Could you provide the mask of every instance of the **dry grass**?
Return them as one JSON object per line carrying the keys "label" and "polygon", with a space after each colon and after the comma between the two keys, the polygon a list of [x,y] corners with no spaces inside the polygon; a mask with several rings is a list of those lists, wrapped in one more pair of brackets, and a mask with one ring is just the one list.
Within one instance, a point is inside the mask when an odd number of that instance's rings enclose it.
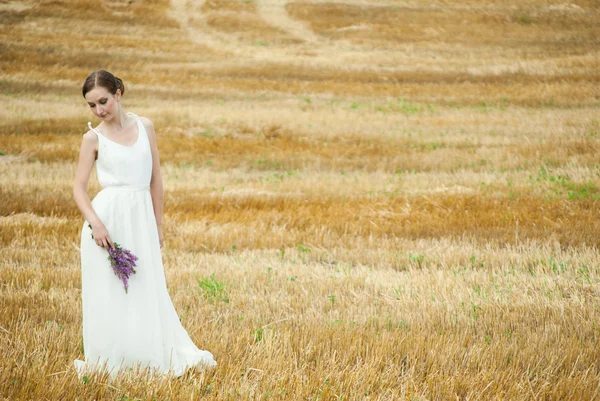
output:
{"label": "dry grass", "polygon": [[[600,143],[600,9],[594,0],[569,4],[532,0],[440,2],[349,0],[339,2],[263,0],[117,1],[0,1],[0,350],[0,398],[14,400],[94,399],[121,400],[237,399],[410,400],[581,400],[598,398],[600,391],[599,321]],[[219,364],[216,370],[164,381],[125,375],[112,384],[99,374],[79,382],[71,362],[82,357],[79,238],[83,220],[72,198],[71,188],[79,146],[88,120],[94,121],[79,92],[84,77],[95,68],[110,69],[126,81],[125,108],[153,120],[158,134],[165,191],[165,245],[163,256],[169,291],[182,322],[198,346],[213,352]],[[212,276],[226,288],[223,294],[203,292],[198,282]],[[90,185],[91,198],[100,190],[94,173]]]}

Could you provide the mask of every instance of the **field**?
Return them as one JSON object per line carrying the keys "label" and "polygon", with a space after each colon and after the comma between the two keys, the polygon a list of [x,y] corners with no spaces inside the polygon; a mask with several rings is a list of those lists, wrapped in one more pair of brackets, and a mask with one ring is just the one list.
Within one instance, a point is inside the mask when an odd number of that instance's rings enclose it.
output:
{"label": "field", "polygon": [[[600,397],[600,3],[595,0],[561,1],[417,0],[194,0],[57,0],[23,1],[0,0],[0,377],[0,400],[591,400]],[[218,368],[163,381],[129,375],[110,383],[100,374],[78,380],[71,361],[83,358],[79,240],[83,219],[73,199],[72,189],[79,148],[88,123],[99,124],[81,95],[81,85],[89,73],[104,67],[125,81],[124,109],[152,119],[157,132],[165,193],[163,259],[169,292],[182,323],[197,345],[214,353]],[[90,182],[90,200],[101,189],[93,172]]]}

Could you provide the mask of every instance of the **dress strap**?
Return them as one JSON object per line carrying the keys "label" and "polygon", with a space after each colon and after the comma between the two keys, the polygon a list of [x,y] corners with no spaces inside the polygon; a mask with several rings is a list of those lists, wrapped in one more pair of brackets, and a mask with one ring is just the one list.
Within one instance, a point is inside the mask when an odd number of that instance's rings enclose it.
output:
{"label": "dress strap", "polygon": [[141,120],[138,115],[132,112],[126,112],[126,114],[130,115],[135,117],[136,123],[138,127],[138,131],[140,135],[141,134],[141,130],[140,125],[143,127]]}
{"label": "dress strap", "polygon": [[127,114],[134,116],[136,118],[136,122],[138,127],[138,142],[143,131],[143,135],[147,138],[147,133],[146,128],[142,122],[140,118],[137,114],[131,112],[127,112]]}
{"label": "dress strap", "polygon": [[97,134],[98,137],[101,137],[102,136],[100,132],[95,128],[93,128],[91,122],[89,122],[87,123],[90,130]]}

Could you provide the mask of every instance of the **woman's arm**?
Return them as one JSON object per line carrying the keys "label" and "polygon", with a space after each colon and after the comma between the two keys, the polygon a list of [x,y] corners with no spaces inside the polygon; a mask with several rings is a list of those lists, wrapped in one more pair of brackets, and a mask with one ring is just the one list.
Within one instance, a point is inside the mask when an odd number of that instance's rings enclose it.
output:
{"label": "woman's arm", "polygon": [[151,178],[150,189],[153,205],[156,222],[158,230],[160,246],[163,246],[162,222],[164,195],[163,186],[160,168],[160,162],[156,135],[152,121],[146,118],[141,118],[147,131],[151,149],[152,157],[152,174]]}
{"label": "woman's arm", "polygon": [[74,199],[79,209],[88,223],[92,226],[92,232],[94,239],[98,245],[108,249],[108,246],[115,247],[104,225],[95,212],[92,206],[87,192],[89,177],[94,163],[98,139],[96,135],[90,131],[83,136],[73,189],[73,193]]}

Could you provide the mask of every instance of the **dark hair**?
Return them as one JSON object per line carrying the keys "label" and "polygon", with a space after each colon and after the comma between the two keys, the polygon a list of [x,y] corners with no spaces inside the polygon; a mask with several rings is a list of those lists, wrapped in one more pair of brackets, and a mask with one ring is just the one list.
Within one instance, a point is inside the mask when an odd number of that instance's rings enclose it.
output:
{"label": "dark hair", "polygon": [[111,94],[115,95],[118,88],[121,90],[121,95],[124,95],[125,89],[122,79],[116,77],[112,74],[105,70],[101,69],[90,74],[86,79],[82,87],[82,92],[84,99],[86,94],[97,86],[102,87],[108,90]]}

